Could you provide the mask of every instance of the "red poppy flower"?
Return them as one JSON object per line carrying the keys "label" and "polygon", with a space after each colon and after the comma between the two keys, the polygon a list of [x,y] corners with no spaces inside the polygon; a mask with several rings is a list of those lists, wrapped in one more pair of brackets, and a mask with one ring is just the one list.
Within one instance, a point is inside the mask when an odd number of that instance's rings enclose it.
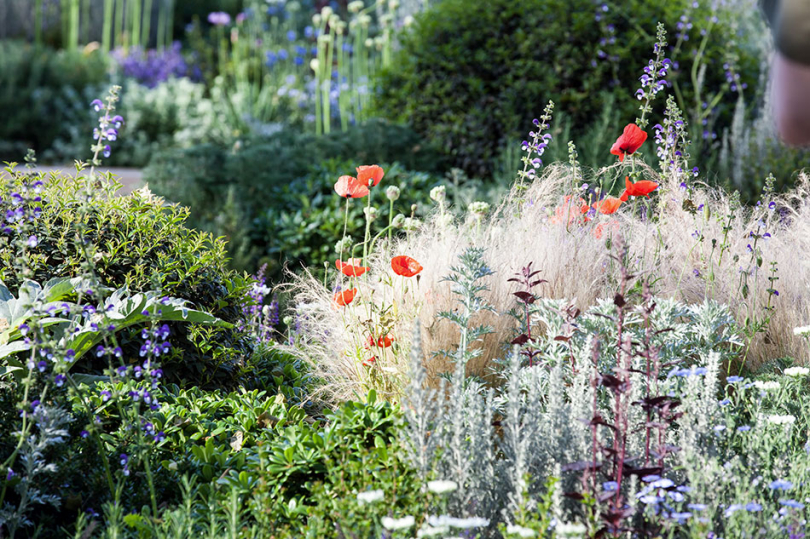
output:
{"label": "red poppy flower", "polygon": [[581,198],[579,198],[574,202],[571,195],[565,196],[563,205],[556,207],[554,215],[550,217],[549,221],[554,224],[558,224],[563,222],[567,219],[569,225],[581,215],[588,212],[589,208],[588,204]]}
{"label": "red poppy flower", "polygon": [[344,262],[336,259],[336,267],[345,275],[351,277],[360,277],[371,268],[360,265],[361,259],[355,258],[351,258]]}
{"label": "red poppy flower", "polygon": [[380,337],[375,340],[374,335],[369,335],[368,340],[366,347],[369,348],[373,347],[386,348],[390,347],[394,341],[394,337],[389,334]]}
{"label": "red poppy flower", "polygon": [[423,267],[414,259],[405,255],[392,258],[391,265],[394,272],[398,275],[406,277],[411,277],[422,271]]}
{"label": "red poppy flower", "polygon": [[365,366],[370,367],[374,364],[376,360],[376,356],[370,356],[372,357],[366,359],[361,363]]}
{"label": "red poppy flower", "polygon": [[349,176],[341,176],[333,187],[339,196],[347,198],[361,198],[367,196],[369,192],[368,186],[356,178]]}
{"label": "red poppy flower", "polygon": [[374,180],[372,186],[377,186],[384,176],[384,172],[383,168],[377,165],[369,165],[367,166],[363,166],[357,167],[357,178],[363,185],[368,187],[370,183],[370,180]]}
{"label": "red poppy flower", "polygon": [[611,221],[599,223],[594,227],[593,234],[596,239],[601,239],[606,232],[612,234],[617,233],[619,229],[619,225],[618,221],[614,220],[609,220]]}
{"label": "red poppy flower", "polygon": [[649,198],[649,193],[657,189],[659,184],[655,182],[646,180],[639,181],[635,183],[630,182],[629,177],[626,176],[625,183],[626,181],[626,189],[619,198],[623,201],[627,201],[630,196],[645,196]]}
{"label": "red poppy flower", "polygon": [[622,135],[620,136],[611,148],[610,153],[619,156],[621,162],[625,156],[630,155],[637,151],[643,144],[647,137],[647,133],[639,128],[636,124],[628,124],[625,128]]}
{"label": "red poppy flower", "polygon": [[357,293],[357,288],[345,290],[336,293],[333,298],[335,304],[342,307],[347,305],[351,303],[355,297]]}
{"label": "red poppy flower", "polygon": [[606,215],[615,213],[618,209],[622,203],[622,200],[616,197],[608,196],[602,200],[594,203],[593,207],[601,213]]}

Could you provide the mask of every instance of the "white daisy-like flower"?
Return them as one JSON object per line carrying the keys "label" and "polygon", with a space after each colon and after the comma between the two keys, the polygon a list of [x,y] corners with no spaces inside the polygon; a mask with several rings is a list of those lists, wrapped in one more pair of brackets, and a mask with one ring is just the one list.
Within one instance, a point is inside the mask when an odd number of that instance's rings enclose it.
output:
{"label": "white daisy-like flower", "polygon": [[784,370],[784,375],[794,377],[807,376],[810,372],[810,368],[797,366],[795,367],[791,367]]}
{"label": "white daisy-like flower", "polygon": [[781,387],[779,382],[775,381],[767,381],[757,380],[753,382],[755,387],[759,389],[764,391],[771,390],[777,390]]}
{"label": "white daisy-like flower", "polygon": [[363,492],[357,494],[357,499],[359,503],[366,504],[373,503],[384,500],[384,494],[383,490],[372,490]]}
{"label": "white daisy-like flower", "polygon": [[415,518],[412,516],[407,516],[397,519],[389,517],[384,517],[382,520],[382,524],[386,529],[391,531],[398,530],[409,529],[415,525]]}
{"label": "white daisy-like flower", "polygon": [[531,529],[516,525],[508,525],[506,531],[507,536],[513,535],[517,535],[521,538],[531,538],[536,536],[536,532]]}
{"label": "white daisy-like flower", "polygon": [[768,422],[772,424],[783,425],[789,425],[795,423],[796,419],[794,415],[777,415],[766,415],[765,418]]}
{"label": "white daisy-like flower", "polygon": [[434,480],[427,483],[428,490],[434,493],[439,494],[443,494],[452,492],[458,489],[458,485],[456,482],[449,480]]}

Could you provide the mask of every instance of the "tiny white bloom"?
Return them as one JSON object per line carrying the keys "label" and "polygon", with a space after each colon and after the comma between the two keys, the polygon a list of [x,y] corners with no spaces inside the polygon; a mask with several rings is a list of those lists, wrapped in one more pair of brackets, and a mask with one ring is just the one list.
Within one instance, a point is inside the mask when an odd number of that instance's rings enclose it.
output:
{"label": "tiny white bloom", "polygon": [[484,527],[489,524],[489,520],[484,518],[477,517],[463,518],[458,518],[446,515],[442,515],[440,516],[429,516],[428,520],[428,524],[433,527],[446,527],[448,526],[452,528],[465,529]]}
{"label": "tiny white bloom", "polygon": [[394,531],[395,530],[409,529],[415,525],[415,518],[412,516],[405,516],[405,517],[396,519],[389,517],[384,517],[382,520],[382,525],[388,530]]}
{"label": "tiny white bloom", "polygon": [[810,372],[810,368],[797,366],[795,367],[791,367],[784,370],[784,374],[792,377],[807,376]]}
{"label": "tiny white bloom", "polygon": [[796,419],[793,415],[768,415],[764,417],[769,423],[781,425],[789,425],[794,423]]}
{"label": "tiny white bloom", "polygon": [[430,194],[430,198],[436,202],[440,203],[444,201],[446,197],[446,188],[443,184],[432,189],[431,188]]}
{"label": "tiny white bloom", "polygon": [[428,481],[427,486],[428,490],[434,493],[439,494],[443,494],[452,492],[458,489],[458,485],[456,482],[448,480],[437,480],[433,481]]}
{"label": "tiny white bloom", "polygon": [[562,537],[582,537],[587,531],[585,526],[581,524],[577,523],[563,523],[558,526],[555,529],[557,536]]}
{"label": "tiny white bloom", "polygon": [[798,336],[810,336],[810,326],[804,326],[802,327],[798,327],[793,330],[794,334]]}
{"label": "tiny white bloom", "polygon": [[516,525],[508,525],[506,532],[507,536],[512,535],[516,535],[522,538],[530,538],[536,536],[536,532],[531,529]]}
{"label": "tiny white bloom", "polygon": [[419,529],[417,532],[417,537],[431,537],[445,534],[449,532],[449,527],[429,527]]}
{"label": "tiny white bloom", "polygon": [[357,494],[357,498],[358,502],[366,504],[381,501],[384,499],[384,494],[383,490],[373,490],[369,491],[363,492]]}
{"label": "tiny white bloom", "polygon": [[753,382],[755,387],[759,389],[764,391],[771,390],[776,390],[781,387],[778,381],[767,381],[757,380]]}

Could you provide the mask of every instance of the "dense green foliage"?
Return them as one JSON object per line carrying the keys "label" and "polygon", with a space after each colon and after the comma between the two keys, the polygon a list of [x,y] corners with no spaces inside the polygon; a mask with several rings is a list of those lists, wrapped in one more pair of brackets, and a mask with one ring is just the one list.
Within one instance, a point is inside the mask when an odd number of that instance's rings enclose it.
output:
{"label": "dense green foliage", "polygon": [[[131,291],[159,290],[162,294],[191,301],[194,306],[232,324],[240,319],[250,283],[228,269],[224,244],[205,233],[188,229],[184,224],[188,211],[175,206],[164,206],[163,200],[143,192],[130,197],[114,197],[110,189],[99,184],[84,230],[85,241],[95,245],[94,269],[102,285],[114,288],[127,287]],[[76,240],[81,220],[78,212],[85,182],[66,176],[51,176],[42,190],[42,216],[31,224],[39,243],[28,251],[28,277],[36,281],[43,282],[55,277],[75,277],[86,273],[85,254]],[[164,361],[167,378],[181,384],[230,384],[237,378],[252,350],[249,338],[237,329],[179,324],[172,327],[173,352]],[[20,253],[18,243],[0,250],[0,277],[10,289],[16,290],[20,284],[14,268]],[[14,183],[0,187],[0,196],[7,198],[14,189]],[[121,346],[140,347],[134,337],[130,343],[125,339]]]}
{"label": "dense green foliage", "polygon": [[59,97],[66,91],[80,91],[91,85],[97,85],[106,80],[107,59],[99,52],[79,53],[40,48],[16,42],[2,41],[0,45],[0,117],[4,119],[0,124],[0,161],[21,160],[28,148],[40,151],[51,147],[56,139],[66,135],[70,128],[70,114],[63,107]]}
{"label": "dense green foliage", "polygon": [[[454,164],[475,175],[488,175],[501,148],[530,129],[529,119],[539,117],[547,100],[555,101],[558,110],[571,117],[576,132],[593,122],[601,111],[608,95],[623,97],[616,101],[624,125],[636,116],[636,104],[628,97],[639,87],[631,81],[637,81],[651,54],[650,48],[655,39],[650,26],[639,21],[661,21],[673,35],[678,21],[692,1],[680,0],[664,3],[652,0],[594,4],[591,0],[559,1],[531,0],[520,2],[501,0],[471,3],[464,0],[445,0],[421,15],[410,30],[403,33],[401,49],[393,66],[382,76],[378,107],[385,116],[407,121],[451,155]],[[695,95],[689,72],[694,52],[701,46],[701,30],[711,30],[703,58],[708,67],[703,85],[717,89],[725,84],[723,65],[730,53],[737,54],[742,80],[754,83],[759,61],[750,51],[734,46],[735,29],[730,22],[709,23],[710,10],[707,4],[690,11],[690,39],[681,43],[678,50],[666,52],[680,67],[668,80],[678,84],[684,106],[693,106]]]}
{"label": "dense green foliage", "polygon": [[[409,129],[382,122],[372,122],[366,126],[354,128],[348,133],[321,137],[286,130],[266,138],[252,140],[229,147],[211,144],[158,154],[144,173],[144,179],[158,194],[191,208],[190,225],[228,238],[230,251],[236,268],[254,269],[261,263],[268,263],[270,280],[278,280],[284,263],[294,267],[303,261],[313,268],[321,267],[341,235],[344,217],[343,200],[335,195],[333,187],[339,175],[354,174],[356,165],[378,163],[386,167],[385,185],[401,186],[402,195],[395,205],[395,212],[410,215],[413,202],[424,206],[429,189],[435,181],[429,174],[408,171],[435,171],[438,167],[435,151],[427,146]],[[354,204],[350,214],[349,233],[357,232],[364,226],[360,204]],[[382,207],[380,219],[387,220],[387,204],[380,189],[374,201]]]}

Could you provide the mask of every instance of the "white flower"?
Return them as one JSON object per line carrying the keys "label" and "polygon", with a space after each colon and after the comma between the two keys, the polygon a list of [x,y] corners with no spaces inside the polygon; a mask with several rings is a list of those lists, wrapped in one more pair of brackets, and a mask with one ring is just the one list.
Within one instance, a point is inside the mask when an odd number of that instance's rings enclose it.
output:
{"label": "white flower", "polygon": [[310,67],[313,71],[317,72],[319,69],[319,60],[316,58],[314,58],[310,60]]}
{"label": "white flower", "polygon": [[810,368],[797,366],[795,367],[791,367],[784,370],[784,375],[793,377],[806,376],[810,373]]}
{"label": "white flower", "polygon": [[362,492],[357,494],[357,500],[362,504],[366,504],[373,503],[384,500],[384,494],[383,490],[372,490],[370,491]]}
{"label": "white flower", "polygon": [[351,13],[356,13],[362,10],[364,6],[364,2],[361,0],[354,0],[354,1],[348,3],[347,10]]}
{"label": "white flower", "polygon": [[506,531],[507,536],[512,535],[517,535],[522,538],[528,538],[535,537],[536,533],[534,530],[516,525],[508,525]]}
{"label": "white flower", "polygon": [[798,336],[810,336],[810,326],[805,326],[803,327],[798,327],[793,330],[794,334]]}
{"label": "white flower", "polygon": [[765,391],[770,390],[776,390],[781,387],[778,381],[765,381],[757,380],[753,382],[754,386],[761,390]]}
{"label": "white flower", "polygon": [[430,537],[438,535],[442,535],[449,532],[449,527],[436,527],[438,528],[430,527],[426,527],[428,528],[423,528],[417,531],[417,537],[421,538],[422,537]]}
{"label": "white flower", "polygon": [[583,537],[587,530],[585,526],[581,524],[577,523],[562,523],[555,528],[557,536],[566,537]]}
{"label": "white flower", "polygon": [[489,520],[484,518],[476,517],[462,518],[458,518],[446,515],[439,516],[429,516],[428,521],[428,525],[435,527],[449,527],[461,529],[466,529],[484,527],[489,524]]}
{"label": "white flower", "polygon": [[257,284],[259,283],[254,283],[253,288],[253,292],[259,295],[265,296],[266,295],[272,290],[266,286],[262,285]]}
{"label": "white flower", "polygon": [[437,480],[433,481],[428,481],[427,486],[428,490],[434,493],[439,494],[443,494],[452,492],[458,489],[458,485],[456,482],[448,480]]}
{"label": "white flower", "polygon": [[796,419],[793,415],[766,415],[765,418],[769,423],[780,425],[789,425],[794,423]]}
{"label": "white flower", "polygon": [[389,530],[398,530],[412,528],[415,524],[415,518],[412,516],[405,516],[405,517],[397,519],[389,517],[383,517],[382,522],[383,527]]}

